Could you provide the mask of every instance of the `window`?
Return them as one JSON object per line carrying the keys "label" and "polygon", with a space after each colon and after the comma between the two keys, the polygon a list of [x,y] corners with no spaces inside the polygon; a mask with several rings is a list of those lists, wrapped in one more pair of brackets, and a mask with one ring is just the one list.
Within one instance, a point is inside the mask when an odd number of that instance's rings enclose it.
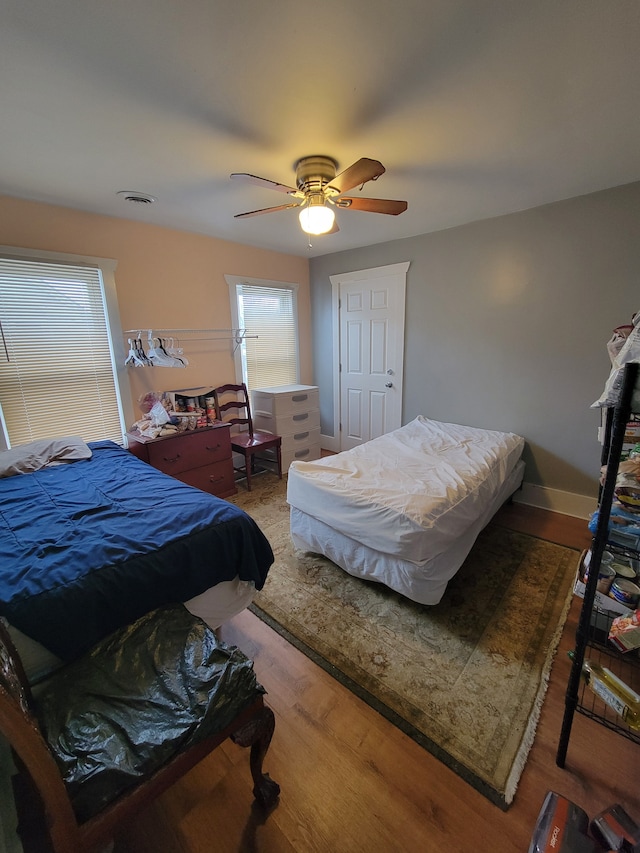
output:
{"label": "window", "polygon": [[299,381],[298,335],[297,310],[297,285],[254,279],[245,279],[232,276],[226,276],[230,289],[232,320],[235,328],[246,329],[247,335],[236,349],[236,368],[237,380],[245,382],[249,389],[294,384]]}
{"label": "window", "polygon": [[10,256],[0,249],[0,414],[2,418],[2,445],[9,447],[37,439],[79,434],[85,441],[105,439],[123,443],[123,417],[103,272],[112,277],[114,263],[105,261],[99,266],[61,261],[59,255],[41,259],[40,253],[26,252]]}

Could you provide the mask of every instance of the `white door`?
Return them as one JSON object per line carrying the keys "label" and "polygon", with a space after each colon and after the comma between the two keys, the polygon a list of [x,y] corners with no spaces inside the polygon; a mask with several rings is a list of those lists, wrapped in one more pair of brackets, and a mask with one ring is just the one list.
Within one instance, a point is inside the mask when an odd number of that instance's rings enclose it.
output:
{"label": "white door", "polygon": [[338,338],[337,383],[339,387],[337,398],[339,409],[337,421],[340,437],[339,450],[348,449],[401,426],[402,402],[405,298],[407,263],[330,277],[337,290],[338,314]]}

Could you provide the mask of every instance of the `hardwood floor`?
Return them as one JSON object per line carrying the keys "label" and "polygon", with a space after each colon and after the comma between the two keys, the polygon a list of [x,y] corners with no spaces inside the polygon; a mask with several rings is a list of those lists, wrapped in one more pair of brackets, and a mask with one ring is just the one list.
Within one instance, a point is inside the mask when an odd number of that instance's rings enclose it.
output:
{"label": "hardwood floor", "polygon": [[[532,831],[546,792],[552,789],[574,801],[592,816],[613,803],[621,803],[635,820],[640,820],[640,746],[579,715],[575,716],[565,769],[558,769],[555,759],[570,663],[566,653],[572,648],[580,601],[574,599],[555,660],[536,736],[512,806],[505,812],[500,810],[252,615],[244,611],[223,629],[224,639],[240,646],[254,661],[258,677],[268,691],[267,701],[276,713],[276,732],[264,767],[282,787],[280,802],[266,819],[253,807],[247,752],[227,742],[121,834],[116,841],[115,853],[249,853],[254,850],[266,853],[349,853],[353,851],[404,851],[470,853],[524,853],[528,848]],[[514,504],[499,511],[501,523],[580,550],[591,540],[584,521]]]}

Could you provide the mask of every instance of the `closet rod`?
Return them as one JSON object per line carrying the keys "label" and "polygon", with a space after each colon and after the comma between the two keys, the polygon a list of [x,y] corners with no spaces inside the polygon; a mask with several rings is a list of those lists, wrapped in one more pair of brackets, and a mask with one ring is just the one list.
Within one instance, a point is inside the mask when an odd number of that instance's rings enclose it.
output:
{"label": "closet rod", "polygon": [[[140,335],[146,331],[151,337],[154,333],[173,334],[178,335],[182,334],[201,333],[209,336],[200,338],[190,338],[189,341],[222,340],[234,340],[250,338],[257,339],[258,335],[248,335],[246,329],[198,329],[154,328],[143,327],[123,331],[123,335],[135,334]],[[219,335],[224,335],[224,337],[211,338],[212,334]]]}
{"label": "closet rod", "polygon": [[[238,331],[246,331],[243,329],[234,329],[230,328],[216,329],[196,328],[186,329],[182,328],[182,329],[173,327],[169,328],[159,328],[154,326],[150,328],[155,331],[170,332],[172,331],[177,332],[197,332],[210,333]],[[131,333],[140,331],[149,330],[149,326],[139,326],[134,329],[127,330],[123,333]]]}

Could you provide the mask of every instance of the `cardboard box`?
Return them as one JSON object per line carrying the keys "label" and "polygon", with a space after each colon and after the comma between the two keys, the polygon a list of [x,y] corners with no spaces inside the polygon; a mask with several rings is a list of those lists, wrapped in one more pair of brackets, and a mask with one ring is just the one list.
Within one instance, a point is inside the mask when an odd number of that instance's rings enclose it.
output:
{"label": "cardboard box", "polygon": [[[633,610],[615,599],[596,591],[594,601],[594,607],[603,612],[616,615],[627,615]],[[574,588],[574,594],[584,599],[586,586],[578,575]]]}
{"label": "cardboard box", "polygon": [[[634,608],[628,607],[615,599],[596,590],[594,601],[594,608],[613,617],[617,615],[629,615]],[[579,561],[577,575],[574,587],[574,594],[583,599],[586,589],[586,585],[583,579],[585,570],[584,565],[585,558],[589,552],[585,550],[581,555]]]}
{"label": "cardboard box", "polygon": [[626,424],[622,450],[629,452],[636,444],[640,443],[640,420],[631,420]]}
{"label": "cardboard box", "polygon": [[635,610],[631,609],[625,616],[617,616],[613,621],[608,636],[611,643],[622,652],[625,653],[636,649],[640,647],[640,610]]}

